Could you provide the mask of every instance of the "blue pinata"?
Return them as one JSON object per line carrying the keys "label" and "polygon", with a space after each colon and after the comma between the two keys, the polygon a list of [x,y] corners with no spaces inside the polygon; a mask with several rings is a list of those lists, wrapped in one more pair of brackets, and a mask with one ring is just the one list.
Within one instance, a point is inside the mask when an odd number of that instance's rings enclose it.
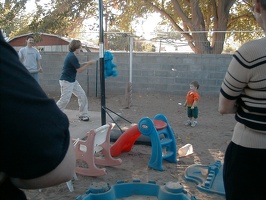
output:
{"label": "blue pinata", "polygon": [[104,66],[105,70],[104,72],[105,78],[107,78],[111,76],[116,77],[118,74],[117,70],[114,69],[117,65],[112,62],[113,58],[113,56],[111,52],[109,51],[105,51],[104,54]]}

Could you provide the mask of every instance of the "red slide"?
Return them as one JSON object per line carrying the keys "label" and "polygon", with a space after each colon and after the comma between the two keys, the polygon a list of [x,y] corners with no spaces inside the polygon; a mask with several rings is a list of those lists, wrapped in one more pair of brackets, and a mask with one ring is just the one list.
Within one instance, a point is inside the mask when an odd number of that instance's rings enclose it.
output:
{"label": "red slide", "polygon": [[141,133],[138,128],[138,126],[139,125],[135,124],[123,133],[116,141],[111,147],[110,151],[112,156],[114,157],[118,156],[123,152],[129,152],[132,148],[132,147],[137,139],[141,134]]}

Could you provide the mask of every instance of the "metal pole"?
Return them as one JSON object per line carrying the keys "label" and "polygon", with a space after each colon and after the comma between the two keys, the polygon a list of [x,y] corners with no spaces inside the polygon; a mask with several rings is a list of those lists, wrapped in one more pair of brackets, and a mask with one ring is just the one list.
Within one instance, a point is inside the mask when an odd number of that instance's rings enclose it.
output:
{"label": "metal pole", "polygon": [[126,107],[129,108],[130,108],[132,101],[132,68],[133,52],[133,37],[132,35],[128,36],[130,37],[130,56],[129,71],[129,81],[126,88],[126,103],[127,103]]}
{"label": "metal pole", "polygon": [[98,68],[99,64],[99,61],[97,61],[96,64],[96,88],[95,89],[96,97],[98,97],[98,70],[99,66]]}
{"label": "metal pole", "polygon": [[105,125],[106,123],[106,113],[105,109],[106,105],[105,98],[105,85],[104,68],[104,39],[103,22],[103,4],[102,0],[99,0],[99,30],[100,28],[99,35],[99,54],[100,72],[101,92],[101,121],[102,125]]}
{"label": "metal pole", "polygon": [[129,82],[132,83],[132,65],[133,61],[132,63],[133,59],[133,37],[131,34],[130,39],[130,71],[129,78]]}
{"label": "metal pole", "polygon": [[133,57],[133,37],[131,34],[130,39],[130,68],[129,72],[130,70],[129,77],[129,101],[128,108],[130,108],[132,101],[132,73]]}

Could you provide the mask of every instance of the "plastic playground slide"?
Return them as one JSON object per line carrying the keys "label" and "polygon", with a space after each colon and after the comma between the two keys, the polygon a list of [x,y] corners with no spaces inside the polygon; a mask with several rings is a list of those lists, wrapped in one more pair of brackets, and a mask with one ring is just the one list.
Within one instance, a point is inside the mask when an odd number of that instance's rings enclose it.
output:
{"label": "plastic playground slide", "polygon": [[138,125],[136,124],[134,125],[133,125],[121,135],[111,147],[110,151],[112,156],[114,157],[118,156],[123,152],[129,152],[132,148],[132,147],[137,139],[141,134],[141,133],[138,128]]}

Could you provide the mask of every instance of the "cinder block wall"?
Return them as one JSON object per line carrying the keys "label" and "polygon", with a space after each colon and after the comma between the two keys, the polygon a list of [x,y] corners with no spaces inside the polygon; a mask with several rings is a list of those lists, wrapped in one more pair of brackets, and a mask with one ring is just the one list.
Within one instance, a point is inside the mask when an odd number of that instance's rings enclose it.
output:
{"label": "cinder block wall", "polygon": [[[200,85],[199,91],[201,95],[215,95],[219,94],[219,90],[224,76],[228,66],[232,58],[232,55],[219,54],[215,55],[178,54],[174,53],[133,53],[132,72],[132,91],[136,93],[149,93],[153,92],[184,95],[188,91],[190,82],[194,80],[198,81]],[[40,75],[41,87],[48,93],[60,94],[60,87],[58,82],[62,68],[64,59],[66,55],[65,53],[42,52],[42,61],[44,72]],[[105,79],[105,94],[124,94],[130,79],[129,78],[130,74],[129,70],[130,66],[130,57],[129,53],[113,53],[114,57],[113,61],[117,66],[118,76]],[[95,65],[82,73],[77,75],[78,80],[86,92],[88,96],[100,95],[100,67]],[[78,57],[81,63],[91,59],[98,59],[99,55],[98,53],[92,52],[90,53],[84,53]]]}

